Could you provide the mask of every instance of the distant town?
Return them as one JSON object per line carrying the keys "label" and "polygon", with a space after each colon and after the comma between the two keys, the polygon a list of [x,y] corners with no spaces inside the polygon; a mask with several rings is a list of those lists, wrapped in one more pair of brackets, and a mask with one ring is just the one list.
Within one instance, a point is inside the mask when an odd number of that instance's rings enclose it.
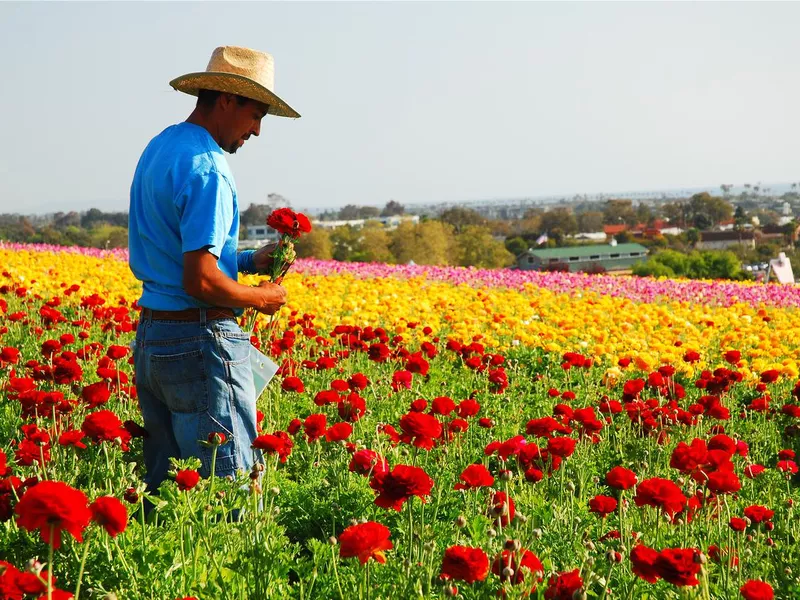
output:
{"label": "distant town", "polygon": [[[309,211],[315,229],[297,245],[298,256],[345,261],[457,265],[490,268],[502,268],[700,278],[765,279],[769,274],[769,262],[777,257],[793,262],[800,227],[800,183],[769,185],[755,184],[724,184],[714,189],[696,189],[607,195],[603,194],[405,205],[396,199],[379,206],[350,204],[334,210]],[[109,213],[94,209],[38,215],[0,214],[0,240],[100,247],[125,247],[127,243],[127,213]],[[240,247],[255,248],[276,239],[275,232],[265,225],[267,215],[278,206],[291,206],[291,200],[273,192],[263,201],[241,209]]]}

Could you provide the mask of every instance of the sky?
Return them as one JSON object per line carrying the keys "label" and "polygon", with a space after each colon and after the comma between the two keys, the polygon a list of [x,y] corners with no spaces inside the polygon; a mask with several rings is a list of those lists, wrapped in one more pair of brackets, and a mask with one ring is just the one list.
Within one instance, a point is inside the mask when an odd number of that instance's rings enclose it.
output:
{"label": "sky", "polygon": [[266,116],[261,133],[230,158],[242,208],[278,192],[299,209],[361,204],[450,202],[762,182],[800,181],[797,165],[800,85],[797,72],[799,3],[739,3],[263,2],[96,3],[0,2],[0,55],[4,56],[0,97],[0,212],[42,213],[60,210],[127,210],[130,184],[139,156],[150,139],[191,112],[195,98],[172,90],[167,83],[178,75],[204,69],[215,46],[244,45],[273,54],[276,66],[276,93],[303,115],[297,120]]}

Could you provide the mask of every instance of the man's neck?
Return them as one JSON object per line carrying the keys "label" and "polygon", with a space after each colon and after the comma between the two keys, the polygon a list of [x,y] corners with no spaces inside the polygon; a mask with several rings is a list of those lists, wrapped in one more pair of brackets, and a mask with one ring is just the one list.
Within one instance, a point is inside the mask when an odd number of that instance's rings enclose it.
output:
{"label": "man's neck", "polygon": [[218,133],[218,129],[215,125],[212,120],[208,118],[207,114],[195,108],[186,120],[186,122],[194,124],[206,129],[219,146],[222,143]]}

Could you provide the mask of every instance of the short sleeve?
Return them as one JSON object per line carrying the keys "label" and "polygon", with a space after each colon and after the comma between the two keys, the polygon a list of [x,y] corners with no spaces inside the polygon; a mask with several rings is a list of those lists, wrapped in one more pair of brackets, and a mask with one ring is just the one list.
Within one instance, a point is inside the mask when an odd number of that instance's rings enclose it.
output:
{"label": "short sleeve", "polygon": [[190,180],[185,184],[176,201],[179,218],[181,238],[182,254],[206,248],[215,256],[219,258],[228,235],[233,224],[234,214],[234,201],[232,189],[227,180],[215,170],[208,173],[192,175]]}

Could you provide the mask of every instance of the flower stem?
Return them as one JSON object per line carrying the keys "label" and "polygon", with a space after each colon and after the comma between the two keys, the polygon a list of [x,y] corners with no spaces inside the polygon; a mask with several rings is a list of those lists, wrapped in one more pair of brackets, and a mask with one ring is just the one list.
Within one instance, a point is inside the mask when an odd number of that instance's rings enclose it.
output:
{"label": "flower stem", "polygon": [[79,600],[80,590],[81,590],[82,578],[84,573],[85,563],[87,558],[90,545],[90,540],[88,533],[84,540],[84,550],[81,559],[74,596],[74,600]]}

